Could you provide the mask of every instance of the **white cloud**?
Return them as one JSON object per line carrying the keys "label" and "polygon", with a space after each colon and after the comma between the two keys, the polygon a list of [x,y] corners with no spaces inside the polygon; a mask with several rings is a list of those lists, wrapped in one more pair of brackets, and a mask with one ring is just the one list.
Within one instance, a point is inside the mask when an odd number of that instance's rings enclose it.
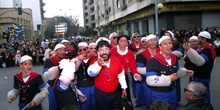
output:
{"label": "white cloud", "polygon": [[83,15],[82,0],[44,0],[43,2],[45,3],[44,10],[46,11],[44,15],[46,16],[44,17],[53,17],[58,15],[62,16],[60,15],[69,15],[78,16],[80,26],[81,26],[85,25],[83,23]]}

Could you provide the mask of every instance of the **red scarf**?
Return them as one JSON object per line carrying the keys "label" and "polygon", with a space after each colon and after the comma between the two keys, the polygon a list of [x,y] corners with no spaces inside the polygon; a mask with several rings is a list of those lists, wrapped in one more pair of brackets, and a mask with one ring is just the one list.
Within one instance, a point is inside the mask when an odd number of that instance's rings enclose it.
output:
{"label": "red scarf", "polygon": [[205,46],[200,49],[207,48],[210,50],[210,51],[212,55],[212,60],[215,60],[216,55],[215,50],[212,44],[209,44]]}
{"label": "red scarf", "polygon": [[[158,53],[156,54],[155,54],[154,58],[161,63],[161,64],[166,66],[169,65],[162,54]],[[170,55],[171,61],[171,66],[172,66],[176,63],[176,59],[177,60],[175,55],[173,54]]]}
{"label": "red scarf", "polygon": [[[150,59],[151,57],[151,55],[148,49],[145,49],[142,53],[146,59]],[[156,53],[155,54],[160,52],[160,49],[158,48],[156,48]]]}
{"label": "red scarf", "polygon": [[138,50],[142,49],[142,45],[143,44],[139,43],[139,47],[137,48],[135,43],[133,42],[131,42],[131,47],[136,50],[138,51]]}
{"label": "red scarf", "polygon": [[50,59],[53,63],[54,65],[58,66],[59,65],[59,61],[57,57],[55,56],[51,56]]}
{"label": "red scarf", "polygon": [[[29,76],[30,76],[27,82],[31,81],[32,80],[38,76],[38,75],[40,75],[35,72],[31,72]],[[19,72],[19,73],[14,76],[19,80],[19,81],[24,82],[22,78],[24,78],[22,76],[22,72]]]}

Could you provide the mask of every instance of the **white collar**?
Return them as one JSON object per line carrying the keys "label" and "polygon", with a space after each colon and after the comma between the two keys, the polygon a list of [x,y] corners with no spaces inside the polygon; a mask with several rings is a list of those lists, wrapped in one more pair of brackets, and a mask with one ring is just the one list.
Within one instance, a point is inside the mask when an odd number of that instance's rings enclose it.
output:
{"label": "white collar", "polygon": [[119,46],[117,44],[116,49],[117,47],[117,51],[120,55],[124,55],[128,53],[128,47],[126,47],[126,49],[124,51],[120,50]]}
{"label": "white collar", "polygon": [[106,62],[105,64],[109,69],[110,65],[110,60],[111,62],[110,58],[107,64]]}
{"label": "white collar", "polygon": [[83,60],[85,64],[86,63],[87,63],[89,59],[88,57],[87,59]]}

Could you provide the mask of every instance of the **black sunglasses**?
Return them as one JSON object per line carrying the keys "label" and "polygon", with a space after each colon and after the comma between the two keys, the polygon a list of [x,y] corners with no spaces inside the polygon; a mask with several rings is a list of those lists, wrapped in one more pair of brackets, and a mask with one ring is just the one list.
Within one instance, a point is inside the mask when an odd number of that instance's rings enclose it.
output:
{"label": "black sunglasses", "polygon": [[95,48],[89,48],[92,49],[97,49]]}
{"label": "black sunglasses", "polygon": [[117,37],[112,37],[113,39],[117,39]]}
{"label": "black sunglasses", "polygon": [[193,92],[186,88],[184,88],[184,92],[192,92],[193,94]]}
{"label": "black sunglasses", "polygon": [[133,38],[139,37],[141,36],[133,36]]}
{"label": "black sunglasses", "polygon": [[77,50],[80,52],[82,51],[86,51],[88,49],[86,48],[84,48],[82,49]]}

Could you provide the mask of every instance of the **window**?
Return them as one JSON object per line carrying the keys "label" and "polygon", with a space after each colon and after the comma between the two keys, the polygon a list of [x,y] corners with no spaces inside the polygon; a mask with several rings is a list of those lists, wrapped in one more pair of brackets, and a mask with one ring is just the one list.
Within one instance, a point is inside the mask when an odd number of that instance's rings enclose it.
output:
{"label": "window", "polygon": [[117,0],[116,3],[117,8],[120,8],[120,0]]}

